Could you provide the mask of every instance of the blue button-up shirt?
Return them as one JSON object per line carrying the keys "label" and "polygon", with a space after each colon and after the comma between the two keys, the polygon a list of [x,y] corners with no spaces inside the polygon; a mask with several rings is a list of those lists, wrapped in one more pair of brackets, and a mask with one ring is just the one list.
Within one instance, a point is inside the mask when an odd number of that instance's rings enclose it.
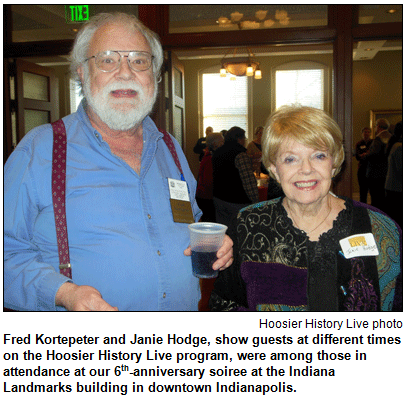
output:
{"label": "blue button-up shirt", "polygon": [[[191,259],[182,253],[190,244],[187,224],[173,222],[167,178],[181,179],[181,175],[159,131],[149,117],[143,121],[143,149],[140,175],[125,162],[111,152],[109,146],[92,126],[82,105],[76,113],[63,118],[67,133],[66,215],[73,282],[79,285],[90,285],[100,291],[104,300],[122,310],[196,310],[199,297],[198,279],[192,276]],[[4,285],[4,306],[22,310],[55,310],[55,295],[60,286],[69,279],[59,273],[59,265],[51,189],[52,127],[48,124],[34,129],[23,138],[6,163],[4,177],[4,248],[5,262]],[[174,140],[175,146],[191,196],[193,213],[196,221],[202,216],[194,198],[196,183],[179,144]]]}

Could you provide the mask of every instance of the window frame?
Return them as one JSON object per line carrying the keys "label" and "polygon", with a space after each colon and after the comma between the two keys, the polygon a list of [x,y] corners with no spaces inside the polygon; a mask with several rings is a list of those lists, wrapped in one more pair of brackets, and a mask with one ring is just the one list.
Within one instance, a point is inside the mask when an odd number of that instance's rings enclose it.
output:
{"label": "window frame", "polygon": [[[198,86],[199,94],[198,92],[199,109],[198,107],[199,119],[199,138],[204,137],[205,134],[204,129],[203,100],[203,74],[211,74],[215,73],[220,75],[219,69],[219,65],[214,65],[216,66],[206,68],[199,71]],[[246,138],[251,139],[253,135],[252,131],[253,129],[253,87],[252,78],[248,77],[247,80],[247,108],[248,106],[247,115],[247,125]],[[227,79],[226,77],[221,79]]]}
{"label": "window frame", "polygon": [[332,88],[330,68],[328,65],[318,62],[304,60],[306,61],[296,61],[280,64],[272,68],[271,75],[271,100],[272,110],[276,110],[276,72],[283,70],[299,70],[318,69],[322,69],[323,71],[324,86],[323,89],[324,95],[323,110],[327,112],[327,113],[331,113],[331,108]]}

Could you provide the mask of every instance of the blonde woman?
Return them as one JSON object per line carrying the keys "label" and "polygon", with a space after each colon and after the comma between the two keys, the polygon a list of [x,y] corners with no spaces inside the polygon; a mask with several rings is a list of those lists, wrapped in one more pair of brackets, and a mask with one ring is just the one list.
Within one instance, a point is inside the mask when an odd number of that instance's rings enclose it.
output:
{"label": "blonde woman", "polygon": [[240,211],[230,231],[230,235],[234,241],[234,262],[230,269],[220,274],[215,284],[211,299],[211,310],[324,311],[363,311],[398,310],[401,306],[401,271],[400,228],[388,217],[377,209],[344,197],[338,197],[330,191],[333,178],[338,174],[344,160],[343,140],[338,124],[323,111],[307,107],[286,107],[281,108],[269,117],[262,138],[263,161],[270,173],[281,185],[284,193],[283,197],[247,207]]}

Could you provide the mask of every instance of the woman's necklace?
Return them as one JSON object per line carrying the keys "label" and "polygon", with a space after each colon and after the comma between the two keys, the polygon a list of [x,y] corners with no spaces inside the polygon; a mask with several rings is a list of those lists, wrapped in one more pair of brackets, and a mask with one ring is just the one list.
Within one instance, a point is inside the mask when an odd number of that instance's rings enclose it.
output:
{"label": "woman's necklace", "polygon": [[[328,206],[329,210],[325,218],[314,228],[310,231],[305,231],[308,235],[315,231],[317,229],[326,221],[330,214],[332,210],[330,203],[330,196],[328,199]],[[295,225],[298,229],[302,230],[297,223],[293,217],[293,214],[289,205],[287,201],[287,204],[291,218]]]}

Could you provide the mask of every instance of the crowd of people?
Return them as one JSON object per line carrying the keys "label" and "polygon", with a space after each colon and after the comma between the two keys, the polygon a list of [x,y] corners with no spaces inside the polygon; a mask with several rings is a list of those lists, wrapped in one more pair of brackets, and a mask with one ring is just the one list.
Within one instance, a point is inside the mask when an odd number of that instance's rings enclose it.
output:
{"label": "crowd of people", "polygon": [[357,176],[359,185],[360,199],[362,203],[368,203],[368,190],[371,198],[371,205],[387,213],[402,227],[403,225],[403,205],[402,201],[403,185],[403,154],[402,150],[403,132],[403,125],[402,121],[398,122],[393,129],[393,133],[390,132],[391,125],[387,119],[380,118],[376,121],[375,128],[375,138],[371,139],[372,130],[368,127],[362,128],[362,140],[356,143],[355,152],[355,156],[358,161],[358,167]]}
{"label": "crowd of people", "polygon": [[[157,35],[144,26],[135,16],[122,13],[96,15],[83,25],[76,37],[71,55],[71,74],[81,87],[84,98],[77,111],[56,122],[35,128],[22,139],[7,161],[4,170],[4,305],[10,309],[28,311],[192,311],[209,309],[215,311],[401,311],[402,304],[401,216],[385,205],[387,201],[397,205],[397,212],[402,209],[402,125],[398,123],[392,136],[387,121],[378,119],[375,138],[371,141],[369,130],[363,130],[363,142],[356,146],[363,179],[362,203],[336,195],[330,189],[344,162],[343,137],[337,123],[323,111],[309,107],[284,106],[272,113],[264,126],[256,128],[253,141],[246,146],[246,131],[237,125],[216,134],[211,126],[193,148],[200,161],[199,173],[196,181],[180,146],[170,134],[160,131],[149,116],[155,103],[163,59],[163,51]],[[193,276],[191,267],[188,225],[196,221],[218,222],[229,228],[213,266],[220,275],[208,285],[209,292],[203,290],[204,283]],[[268,200],[260,202],[256,180],[264,173],[269,183]],[[367,189],[371,192],[372,206],[365,204]],[[182,193],[182,208],[173,200]]]}

